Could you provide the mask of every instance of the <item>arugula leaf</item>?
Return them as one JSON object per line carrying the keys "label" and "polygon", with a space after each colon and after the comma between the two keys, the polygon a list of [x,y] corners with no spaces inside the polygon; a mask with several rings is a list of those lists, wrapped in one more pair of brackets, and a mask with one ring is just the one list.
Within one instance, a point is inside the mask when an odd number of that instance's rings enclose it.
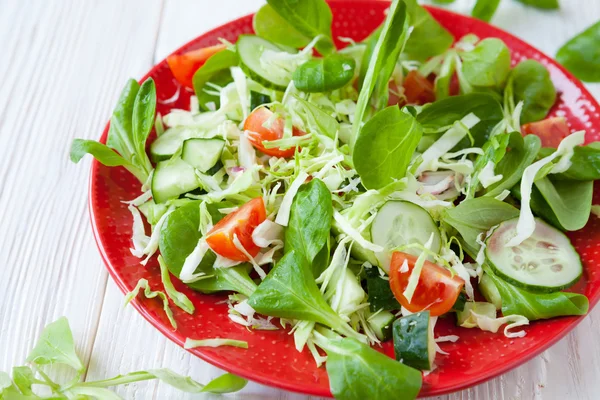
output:
{"label": "arugula leaf", "polygon": [[600,82],[600,55],[597,50],[600,45],[600,20],[588,28],[571,39],[559,49],[556,55],[556,60],[560,63],[578,78],[586,82]]}
{"label": "arugula leaf", "polygon": [[297,30],[276,12],[270,4],[264,4],[253,17],[253,27],[256,34],[272,42],[299,49],[309,44],[311,38],[304,35]]}
{"label": "arugula leaf", "polygon": [[280,318],[314,321],[329,327],[346,336],[361,338],[362,336],[349,327],[345,321],[333,310],[325,300],[319,290],[307,261],[301,253],[292,250],[284,255],[258,287],[248,300],[248,304],[259,313]]}
{"label": "arugula leaf", "polygon": [[495,13],[500,3],[500,0],[477,0],[477,1],[472,11],[472,16],[479,19],[484,21],[489,22]]}
{"label": "arugula leaf", "polygon": [[559,4],[559,0],[516,0],[526,5],[542,9],[558,9],[560,8]]}
{"label": "arugula leaf", "polygon": [[407,10],[410,20],[410,24],[413,28],[407,41],[404,51],[410,59],[423,61],[429,58],[443,53],[451,46],[454,41],[453,35],[443,27],[422,7],[418,5],[417,0],[403,0],[406,5]]}
{"label": "arugula leaf", "polygon": [[[482,147],[488,139],[494,128],[504,117],[502,106],[492,95],[484,93],[472,93],[470,94],[449,97],[445,99],[437,101],[426,107],[416,116],[417,120],[422,126],[424,134],[439,133],[448,130],[457,121],[472,113],[480,119],[478,123],[470,129],[470,131],[475,141],[474,145],[478,147]],[[462,148],[471,146],[467,138],[457,146]]]}
{"label": "arugula leaf", "polygon": [[[557,179],[565,179],[587,181],[600,180],[600,142],[593,142],[585,146],[576,146],[574,149],[574,153],[570,159],[571,165],[567,171],[556,175]],[[543,148],[540,152],[540,157],[542,158],[548,156],[557,150],[553,148]]]}
{"label": "arugula leaf", "polygon": [[463,201],[457,207],[444,210],[442,216],[442,220],[456,229],[462,237],[466,243],[472,250],[477,248],[476,239],[482,233],[486,232],[496,225],[502,222],[519,216],[519,210],[511,205],[496,199],[487,197],[480,197]]}
{"label": "arugula leaf", "polygon": [[543,65],[534,60],[525,60],[517,65],[511,72],[507,86],[507,91],[512,91],[515,104],[523,100],[523,109],[521,115],[521,123],[527,123],[541,120],[545,118],[556,100],[556,90],[553,84],[548,71]]}
{"label": "arugula leaf", "polygon": [[141,289],[145,290],[143,291],[144,295],[147,299],[151,299],[157,297],[161,298],[163,305],[163,309],[170,323],[174,330],[177,330],[177,324],[173,316],[172,310],[170,309],[168,300],[167,296],[164,292],[160,291],[152,291],[147,280],[145,279],[140,279],[137,284],[132,291],[126,294],[124,304],[125,306],[129,304],[133,299],[137,297]]}
{"label": "arugula leaf", "polygon": [[[489,163],[493,163],[495,168],[505,155],[508,143],[510,138],[510,134],[501,134],[492,137],[485,143],[482,149],[484,154],[478,156],[474,164],[474,171],[471,176],[471,180],[468,188],[467,197],[473,197],[479,188],[480,180],[480,176],[483,170]],[[494,172],[498,175],[498,170]]]}
{"label": "arugula leaf", "polygon": [[504,316],[513,315],[522,315],[531,321],[571,315],[585,315],[589,307],[589,302],[586,296],[580,294],[567,292],[558,292],[546,294],[532,293],[520,288],[514,286],[494,274],[489,267],[485,266],[484,269],[487,275],[491,278],[499,293],[502,299],[502,312]]}
{"label": "arugula leaf", "polygon": [[46,326],[40,336],[37,343],[27,357],[26,361],[31,362],[37,365],[43,365],[59,363],[68,365],[75,369],[80,375],[86,369],[76,353],[73,338],[69,324],[65,317],[61,317],[56,321]]}
{"label": "arugula leaf", "polygon": [[317,256],[326,245],[330,235],[331,225],[333,214],[332,197],[326,185],[319,179],[314,179],[307,184],[302,185],[295,196],[290,211],[290,220],[285,232],[285,254],[293,249],[307,260],[316,279],[328,265],[317,263]]}
{"label": "arugula leaf", "polygon": [[537,214],[561,230],[574,231],[584,228],[589,218],[591,210],[593,191],[593,181],[582,181],[560,180],[553,181],[547,177],[535,181],[535,186],[537,191],[532,197],[532,209]]}
{"label": "arugula leaf", "polygon": [[421,372],[396,361],[360,342],[350,337],[330,340],[317,339],[317,344],[327,352],[327,360],[326,367],[329,379],[331,392],[336,399],[345,400],[354,400],[377,399],[381,400],[412,399],[416,398],[421,388],[422,382],[422,376]]}
{"label": "arugula leaf", "polygon": [[508,147],[510,151],[506,153],[502,159],[496,166],[495,173],[503,175],[503,179],[487,188],[485,196],[494,197],[500,194],[505,190],[509,190],[519,182],[525,169],[534,162],[542,143],[537,135],[527,135],[524,137],[518,132],[512,132],[510,136]]}
{"label": "arugula leaf", "polygon": [[480,41],[473,50],[460,53],[463,62],[461,67],[462,73],[466,80],[473,86],[482,88],[503,89],[511,69],[511,56],[510,51],[506,45],[502,40],[495,38],[487,38]]}
{"label": "arugula leaf", "polygon": [[331,24],[332,26],[332,13],[327,3],[323,0],[267,0],[267,2],[277,14],[278,14],[298,32],[308,38],[314,38],[320,35],[322,39],[318,41],[315,47],[323,55],[333,52],[336,49],[332,39]]}
{"label": "arugula leaf", "polygon": [[377,106],[376,109],[382,109],[387,103],[388,97],[388,83],[404,44],[408,27],[405,2],[398,0],[394,0],[391,5],[388,14],[379,34],[371,55],[358,98],[352,130],[351,145],[357,140],[364,119],[373,96],[375,96]]}
{"label": "arugula leaf", "polygon": [[293,74],[293,79],[295,87],[302,91],[310,93],[328,92],[337,89],[342,88],[354,78],[355,60],[340,54],[332,54],[324,57],[311,60],[300,65]]}
{"label": "arugula leaf", "polygon": [[353,155],[353,162],[364,186],[370,189],[379,189],[396,180],[404,177],[412,156],[422,136],[422,129],[418,122],[409,114],[403,112],[396,106],[391,106],[379,112],[364,124],[357,140]]}
{"label": "arugula leaf", "polygon": [[169,271],[166,265],[162,256],[158,256],[158,260],[160,267],[161,277],[165,291],[167,295],[173,302],[177,306],[189,314],[193,314],[195,309],[194,305],[186,295],[176,290],[172,283],[169,273]]}
{"label": "arugula leaf", "polygon": [[239,64],[239,58],[236,52],[231,50],[226,50],[218,52],[209,57],[206,61],[194,74],[192,82],[195,93],[203,110],[209,111],[205,103],[214,102],[217,109],[220,104],[220,97],[206,93],[206,84],[210,82],[220,86],[224,86],[233,81],[229,68]]}

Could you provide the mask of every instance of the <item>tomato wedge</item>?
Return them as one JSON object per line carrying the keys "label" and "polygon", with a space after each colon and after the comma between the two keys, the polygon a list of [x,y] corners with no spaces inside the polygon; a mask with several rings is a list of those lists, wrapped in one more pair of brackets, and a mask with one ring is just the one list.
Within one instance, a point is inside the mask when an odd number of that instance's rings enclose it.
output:
{"label": "tomato wedge", "polygon": [[227,45],[221,44],[191,51],[178,55],[171,55],[167,58],[167,62],[176,80],[188,88],[193,88],[193,76],[198,69],[206,62],[206,60],[216,53],[225,49]]}
{"label": "tomato wedge", "polygon": [[[439,316],[449,311],[455,303],[465,283],[464,280],[457,276],[452,276],[450,271],[429,261],[425,261],[421,273],[420,278],[410,303],[403,294],[408,285],[409,278],[417,260],[417,257],[401,252],[394,252],[392,256],[389,278],[390,286],[396,298],[402,306],[411,312],[417,312],[425,310],[429,310],[431,316]],[[409,268],[405,271],[401,271],[403,265],[406,260]]]}
{"label": "tomato wedge", "polygon": [[252,231],[266,219],[266,211],[262,196],[252,200],[242,206],[237,210],[227,215],[214,226],[207,234],[206,241],[209,246],[214,252],[223,257],[236,261],[249,261],[248,257],[240,250],[236,246],[234,242],[234,234],[239,240],[239,241],[248,254],[253,257],[257,255],[260,249],[252,240]]}
{"label": "tomato wedge", "polygon": [[[273,148],[265,148],[262,141],[271,141],[283,138],[284,126],[285,122],[283,118],[279,117],[272,120],[267,128],[263,125],[273,116],[273,112],[265,107],[258,107],[246,118],[243,129],[247,132],[249,140],[255,148],[268,155],[278,157],[289,158],[294,156],[296,148],[292,147],[287,149]],[[301,136],[306,133],[294,127],[292,131],[293,136]]]}
{"label": "tomato wedge", "polygon": [[551,117],[544,120],[522,125],[522,135],[533,134],[537,136],[541,139],[542,147],[548,147],[557,148],[561,141],[571,133],[567,121],[564,117]]}
{"label": "tomato wedge", "polygon": [[415,70],[411,70],[405,78],[403,84],[405,97],[408,104],[412,104],[421,105],[435,101],[435,95],[434,84],[424,76]]}

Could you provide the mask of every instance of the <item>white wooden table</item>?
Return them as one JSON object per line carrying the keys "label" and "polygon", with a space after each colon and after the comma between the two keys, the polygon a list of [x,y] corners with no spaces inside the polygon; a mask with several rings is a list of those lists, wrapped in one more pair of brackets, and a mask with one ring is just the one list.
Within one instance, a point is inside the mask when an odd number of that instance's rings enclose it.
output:
{"label": "white wooden table", "polygon": [[[43,327],[63,315],[67,316],[73,329],[78,351],[88,368],[87,379],[98,379],[141,369],[167,367],[202,381],[218,376],[221,371],[192,356],[162,336],[132,308],[122,308],[123,296],[106,272],[92,237],[87,208],[87,188],[90,159],[74,166],[67,156],[73,137],[98,138],[127,77],[140,77],[153,65],[179,46],[198,35],[229,20],[257,9],[264,0],[0,0],[0,153],[0,304],[0,371],[22,363]],[[438,399],[582,399],[599,399],[600,388],[600,308],[596,308],[571,334],[540,356],[505,375],[476,387]],[[564,0],[560,12],[544,12],[524,7],[511,0],[504,0],[493,22],[519,36],[549,54],[554,54],[559,45],[600,16],[600,0]],[[183,399],[188,397],[162,384],[144,382],[117,389],[126,399]],[[249,399],[304,399],[308,398],[251,383],[243,391],[229,397]],[[474,0],[458,0],[452,7],[466,13]],[[589,87],[600,99],[600,84]]]}

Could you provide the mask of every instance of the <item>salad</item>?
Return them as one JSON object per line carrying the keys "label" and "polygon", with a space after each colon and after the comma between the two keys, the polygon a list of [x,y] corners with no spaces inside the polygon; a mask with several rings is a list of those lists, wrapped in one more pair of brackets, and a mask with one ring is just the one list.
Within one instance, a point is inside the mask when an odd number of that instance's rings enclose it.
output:
{"label": "salad", "polygon": [[[107,143],[76,139],[70,154],[75,163],[88,153],[107,166],[123,166],[139,180],[141,196],[127,202],[133,220],[131,250],[143,266],[157,255],[165,288],[150,288],[143,279],[128,296],[129,301],[143,289],[146,297],[160,297],[174,329],[172,305],[192,314],[196,312],[190,300],[173,286],[171,275],[201,293],[228,292],[229,320],[253,330],[290,328],[298,351],[308,348],[318,366],[326,365],[332,394],[340,399],[417,397],[424,374],[434,370],[441,340],[460,341],[460,336],[436,338],[435,327],[438,317],[455,318],[458,326],[520,338],[531,321],[587,313],[588,301],[584,295],[565,291],[583,276],[581,259],[564,232],[582,229],[592,213],[593,181],[600,178],[600,142],[585,144],[585,131],[572,132],[564,117],[547,117],[558,96],[545,66],[529,59],[512,67],[510,50],[500,39],[468,35],[457,40],[413,0],[393,0],[383,24],[362,42],[337,37],[343,48],[337,49],[331,32],[332,14],[324,0],[303,1],[271,0],[254,15],[255,35],[240,35],[235,44],[224,40],[213,46],[169,57],[167,62],[182,91],[194,90],[188,110],[174,109],[164,116],[157,114],[155,81],[128,82],[112,115]],[[210,343],[189,339],[185,347],[227,345],[246,347],[248,343],[224,339]],[[372,348],[393,340],[395,361]]]}

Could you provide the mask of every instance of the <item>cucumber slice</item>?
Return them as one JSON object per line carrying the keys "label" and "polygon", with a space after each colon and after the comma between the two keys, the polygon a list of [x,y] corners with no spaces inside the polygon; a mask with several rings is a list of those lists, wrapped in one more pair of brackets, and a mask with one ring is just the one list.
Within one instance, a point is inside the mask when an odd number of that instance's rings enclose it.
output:
{"label": "cucumber slice", "polygon": [[157,162],[170,159],[181,147],[184,141],[191,138],[197,137],[201,135],[201,131],[184,127],[174,127],[167,130],[152,143],[150,147],[150,154],[153,162]]}
{"label": "cucumber slice", "polygon": [[[285,91],[292,78],[275,77],[263,68],[260,60],[261,56],[265,49],[282,52],[287,50],[263,38],[253,35],[240,35],[237,42],[237,50],[241,61],[240,66],[244,72],[254,80],[267,88]],[[287,52],[292,53],[291,49]]]}
{"label": "cucumber slice", "polygon": [[480,281],[478,286],[479,290],[487,302],[492,303],[498,311],[502,308],[502,299],[500,294],[495,284],[492,279],[489,275],[484,273]]}
{"label": "cucumber slice", "polygon": [[535,229],[533,235],[518,246],[506,247],[507,243],[516,235],[516,229],[518,217],[501,223],[493,232],[486,242],[485,254],[494,272],[508,282],[531,292],[544,293],[556,292],[569,287],[579,280],[583,269],[579,255],[573,247],[568,238],[560,231],[539,219],[535,219]]}
{"label": "cucumber slice", "polygon": [[[421,207],[412,203],[405,201],[387,201],[380,209],[371,226],[371,236],[372,242],[383,247],[386,251],[376,254],[379,264],[384,270],[389,271],[389,266],[391,257],[389,251],[401,246],[416,243],[423,245],[428,241],[432,233],[434,236],[431,251],[439,253],[441,246],[441,239],[439,230],[436,224],[428,212]],[[417,256],[421,254],[421,250],[417,248],[409,248],[402,251]]]}
{"label": "cucumber slice", "polygon": [[367,284],[368,300],[370,304],[370,310],[374,312],[381,310],[389,311],[390,310],[400,310],[400,305],[391,291],[389,281],[381,277],[377,267],[373,267],[366,270],[367,279],[366,280]]}
{"label": "cucumber slice", "polygon": [[167,200],[176,198],[183,194],[198,188],[199,184],[194,168],[180,158],[176,158],[171,160],[159,162],[154,170],[151,187],[153,200],[158,204],[166,202]]}
{"label": "cucumber slice", "polygon": [[422,370],[431,370],[435,356],[435,344],[432,330],[430,324],[430,315],[428,311],[424,311],[408,315],[397,319],[393,324],[393,333],[395,357],[399,361],[406,365]]}
{"label": "cucumber slice", "polygon": [[393,323],[395,319],[395,315],[390,312],[386,311],[381,311],[376,314],[370,317],[367,321],[370,327],[374,332],[378,339],[382,341],[386,341],[392,338],[392,329]]}
{"label": "cucumber slice", "polygon": [[204,174],[217,164],[220,160],[223,149],[225,145],[225,140],[218,138],[212,138],[208,139],[204,138],[191,138],[193,139],[188,139],[183,142],[181,159]]}
{"label": "cucumber slice", "polygon": [[460,292],[458,297],[451,309],[451,311],[459,312],[464,310],[466,302],[467,302],[467,298],[464,292]]}

